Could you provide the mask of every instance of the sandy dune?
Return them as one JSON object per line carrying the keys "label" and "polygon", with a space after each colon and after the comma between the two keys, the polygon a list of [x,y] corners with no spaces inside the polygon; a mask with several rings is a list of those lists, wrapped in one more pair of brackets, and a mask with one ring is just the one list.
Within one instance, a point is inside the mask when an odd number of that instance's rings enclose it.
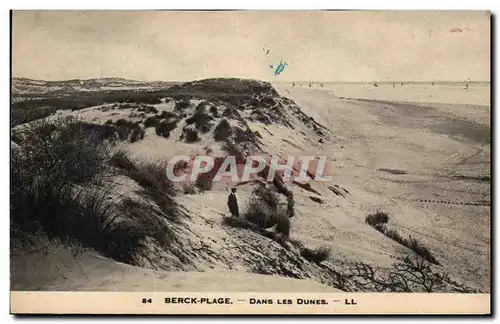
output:
{"label": "sandy dune", "polygon": [[[468,106],[448,105],[443,109],[443,103],[395,103],[386,101],[385,93],[375,100],[337,99],[331,92],[288,87],[279,89],[281,94],[289,96],[308,114],[320,120],[339,137],[338,143],[325,144],[323,151],[330,154],[335,167],[335,182],[351,190],[357,203],[350,220],[351,225],[357,222],[361,225],[365,214],[376,209],[387,210],[397,227],[428,244],[443,261],[443,265],[453,270],[455,274],[464,280],[485,288],[489,285],[490,221],[490,206],[465,206],[457,204],[421,203],[418,199],[426,199],[453,202],[490,200],[490,182],[458,179],[454,175],[490,176],[489,106],[482,106],[474,110],[467,110]],[[378,253],[390,253],[381,246],[372,245],[371,258],[381,258]],[[406,174],[395,175],[379,169],[405,170]],[[363,240],[356,240],[357,250],[366,251],[367,246],[361,246]],[[452,102],[455,89],[448,93],[448,100]],[[335,239],[334,245],[345,243],[344,239]],[[457,129],[447,129],[448,124],[459,125]],[[342,213],[341,209],[333,212],[335,218]],[[477,121],[459,123],[466,118]],[[357,234],[358,230],[346,230]],[[327,219],[329,212],[321,218]],[[342,227],[345,236],[346,227]]]}
{"label": "sandy dune", "polygon": [[171,292],[175,291],[188,292],[239,292],[243,291],[254,292],[334,292],[339,290],[327,286],[304,280],[239,272],[234,272],[213,270],[204,272],[175,272],[159,271],[131,266],[108,259],[91,252],[85,252],[75,256],[70,249],[52,246],[48,246],[43,255],[37,254],[24,254],[11,257],[11,265],[13,273],[11,290],[86,291],[160,291]]}
{"label": "sandy dune", "polygon": [[[375,89],[365,86],[322,89],[276,85],[279,94],[295,101],[302,111],[326,127],[332,133],[329,141],[322,143],[305,133],[306,129],[249,123],[253,130],[258,130],[268,151],[283,155],[304,153],[328,156],[333,183],[312,183],[318,195],[291,184],[295,199],[296,216],[291,219],[291,237],[311,247],[328,246],[332,252],[328,261],[335,265],[361,261],[388,268],[400,256],[409,250],[383,235],[365,223],[365,216],[377,210],[389,212],[391,224],[406,236],[410,235],[427,245],[441,263],[441,268],[458,280],[483,291],[489,291],[490,275],[490,182],[477,179],[490,176],[490,114],[488,90],[433,87],[396,93],[392,86],[381,86]],[[228,229],[221,225],[221,216],[228,213],[226,205],[228,186],[215,184],[212,191],[179,197],[179,202],[192,217],[188,222],[184,248],[189,249],[191,244],[206,245],[216,258],[197,259],[194,266],[199,272],[172,272],[148,270],[117,263],[89,253],[82,255],[78,264],[69,255],[53,263],[56,270],[39,271],[36,277],[29,274],[32,269],[42,269],[38,264],[50,261],[13,256],[12,261],[16,268],[12,280],[14,289],[83,290],[253,291],[331,291],[335,289],[319,283],[319,275],[306,280],[249,274],[248,263],[259,259],[249,254],[270,254],[260,256],[269,262],[282,252],[242,230]],[[194,154],[202,152],[205,145],[211,145],[218,151],[217,145],[205,139],[195,145],[178,141],[178,129],[170,139],[159,138],[150,129],[143,140],[126,146],[133,156],[145,160],[160,160],[176,154]],[[110,116],[92,106],[76,113],[90,121],[106,121]],[[244,207],[253,187],[248,185],[238,188],[239,203]],[[327,188],[334,184],[349,191],[345,196],[337,195]],[[155,105],[160,110],[172,110],[171,105]],[[484,205],[465,205],[469,202],[482,202]],[[312,201],[311,196],[320,198],[322,202]],[[308,273],[318,270],[311,266]],[[123,117],[130,112],[122,110]]]}

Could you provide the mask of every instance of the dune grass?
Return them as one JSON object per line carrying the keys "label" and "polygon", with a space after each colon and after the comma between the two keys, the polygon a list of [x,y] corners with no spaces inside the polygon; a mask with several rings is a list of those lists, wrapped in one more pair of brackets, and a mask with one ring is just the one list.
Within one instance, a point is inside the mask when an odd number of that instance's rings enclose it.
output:
{"label": "dune grass", "polygon": [[[171,187],[160,179],[163,173],[151,166],[136,167],[122,156],[112,155],[110,144],[93,131],[89,131],[75,120],[60,119],[53,121],[41,120],[27,126],[19,136],[20,140],[17,147],[12,149],[11,160],[11,174],[10,209],[11,237],[13,241],[42,233],[51,240],[63,244],[78,244],[86,248],[91,248],[106,256],[125,263],[135,264],[139,250],[144,247],[145,237],[153,237],[162,244],[167,244],[169,234],[167,220],[174,219],[176,210]],[[120,202],[118,206],[109,199],[111,194],[104,184],[108,176],[111,162],[123,168],[136,171],[128,173],[142,186],[144,192],[156,198],[155,202],[160,206],[161,217],[153,217],[155,209],[153,205],[147,206],[127,201]]]}
{"label": "dune grass", "polygon": [[440,264],[434,256],[427,247],[420,242],[410,236],[407,239],[400,235],[396,229],[389,229],[387,225],[389,221],[389,217],[387,213],[379,211],[378,210],[375,214],[370,214],[365,218],[365,222],[386,236],[415,252],[419,256],[423,258],[429,262],[439,265]]}

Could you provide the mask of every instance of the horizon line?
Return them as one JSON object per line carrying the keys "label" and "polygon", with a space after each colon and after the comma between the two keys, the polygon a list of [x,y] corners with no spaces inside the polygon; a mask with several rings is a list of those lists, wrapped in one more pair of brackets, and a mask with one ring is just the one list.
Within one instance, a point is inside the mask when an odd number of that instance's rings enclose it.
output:
{"label": "horizon line", "polygon": [[410,83],[448,83],[452,82],[457,83],[469,82],[470,83],[474,82],[479,83],[491,83],[491,80],[313,80],[277,80],[273,81],[255,78],[227,77],[211,77],[186,80],[162,80],[158,79],[152,80],[145,80],[113,76],[92,77],[78,78],[73,78],[53,80],[41,79],[22,76],[11,76],[11,80],[16,79],[24,79],[36,81],[55,82],[63,82],[81,80],[79,81],[110,79],[120,79],[130,81],[149,83],[158,82],[170,82],[181,83],[212,79],[241,79],[263,81],[271,83],[399,83],[403,82]]}

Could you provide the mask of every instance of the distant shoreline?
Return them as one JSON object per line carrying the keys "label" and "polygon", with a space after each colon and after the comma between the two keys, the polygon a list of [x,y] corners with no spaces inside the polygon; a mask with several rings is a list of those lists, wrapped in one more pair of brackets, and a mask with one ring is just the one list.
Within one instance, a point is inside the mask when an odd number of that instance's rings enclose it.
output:
{"label": "distant shoreline", "polygon": [[[388,81],[376,81],[378,80],[370,81],[307,81],[301,80],[293,81],[285,81],[253,78],[257,80],[278,84],[290,84],[294,83],[303,84],[358,84],[394,84],[399,85],[402,83],[406,85],[411,84],[425,84],[425,85],[434,83],[434,85],[467,84],[465,83],[474,84],[490,84],[492,81],[466,81],[468,80],[460,81],[406,81],[402,80]],[[118,82],[149,83],[183,83],[204,80],[202,79],[195,79],[186,81],[172,80],[156,80],[152,81],[144,80],[130,79],[118,77],[103,77],[74,79],[56,80],[35,79],[24,77],[11,77],[11,80],[14,80],[30,82],[37,82],[58,83],[82,81],[95,81],[99,80],[112,82],[113,81]],[[225,79],[225,77],[213,77],[214,79],[223,78]],[[246,79],[254,79],[252,78],[243,78]]]}
{"label": "distant shoreline", "polygon": [[375,83],[379,85],[390,85],[394,84],[399,85],[402,83],[405,85],[432,85],[430,84],[439,85],[461,85],[469,83],[470,84],[490,84],[492,81],[280,81],[276,82],[270,82],[277,84],[290,84],[294,83],[299,84],[309,84],[309,83],[317,85],[318,84],[328,85],[335,84],[373,84]]}

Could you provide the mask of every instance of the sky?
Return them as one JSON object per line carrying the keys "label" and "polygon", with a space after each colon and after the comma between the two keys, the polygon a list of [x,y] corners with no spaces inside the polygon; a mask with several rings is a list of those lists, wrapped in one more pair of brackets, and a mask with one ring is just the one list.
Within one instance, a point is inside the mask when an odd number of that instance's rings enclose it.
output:
{"label": "sky", "polygon": [[[185,81],[215,77],[233,77],[259,79],[273,82],[306,81],[385,81],[395,80],[416,81],[490,81],[490,12],[480,11],[235,11],[197,12],[167,11],[14,11],[12,17],[12,76],[47,80],[82,79],[104,77],[118,77],[139,80]],[[280,74],[273,73],[281,62],[287,64]]]}

